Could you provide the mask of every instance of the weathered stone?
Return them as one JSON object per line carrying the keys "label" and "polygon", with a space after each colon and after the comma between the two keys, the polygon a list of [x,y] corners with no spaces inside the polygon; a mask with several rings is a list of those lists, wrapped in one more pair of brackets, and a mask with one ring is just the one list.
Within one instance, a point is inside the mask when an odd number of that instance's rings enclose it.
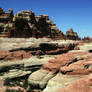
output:
{"label": "weathered stone", "polygon": [[91,51],[92,49],[92,43],[91,42],[89,43],[83,43],[82,45],[78,45],[78,47],[80,50]]}
{"label": "weathered stone", "polygon": [[79,80],[76,81],[65,87],[60,89],[61,90],[55,91],[58,92],[92,92],[92,74],[88,75],[87,75]]}
{"label": "weathered stone", "polygon": [[21,50],[23,51],[16,51],[12,52],[6,51],[0,51],[0,60],[20,60],[26,58],[30,58],[31,57],[31,53],[29,53],[25,51]]}
{"label": "weathered stone", "polygon": [[42,55],[47,55],[45,54],[50,55],[55,55],[67,52],[68,51],[73,50],[77,44],[77,42],[73,42],[72,40],[72,42],[61,40],[54,41],[44,38],[37,39],[33,38],[28,39],[24,39],[20,38],[22,39],[14,38],[5,38],[7,39],[3,38],[5,39],[0,39],[0,41],[2,44],[0,46],[0,60],[21,60],[25,58],[29,58],[33,55],[39,55],[37,56]]}
{"label": "weathered stone", "polygon": [[56,76],[49,80],[49,81],[46,87],[43,92],[55,92],[61,88],[62,88],[70,84],[75,81],[80,79],[80,78],[84,76],[78,75],[63,75],[60,73],[59,72]]}
{"label": "weathered stone", "polygon": [[56,57],[58,58],[50,60],[47,64],[44,64],[41,68],[45,70],[50,71],[56,72],[59,71],[60,67],[65,66],[67,66],[72,63],[76,62],[80,59],[82,58],[78,58],[78,56],[82,56],[83,55],[88,54],[88,52],[70,52],[65,54],[63,54]]}
{"label": "weathered stone", "polygon": [[1,76],[0,77],[0,78],[5,79],[11,79],[21,77],[26,75],[31,74],[31,71],[26,71],[14,69],[12,70],[10,70],[7,74],[7,72],[3,74],[5,75]]}
{"label": "weathered stone", "polygon": [[55,76],[56,75],[52,72],[50,72],[40,69],[42,70],[39,70],[35,72],[34,72],[29,76],[28,80],[29,84],[35,88],[40,88],[41,89],[45,88],[45,87],[47,83],[51,78]]}
{"label": "weathered stone", "polygon": [[73,40],[79,40],[79,38],[77,32],[74,32],[72,28],[70,29],[68,29],[70,30],[66,32],[66,35],[68,39]]}
{"label": "weathered stone", "polygon": [[1,78],[0,80],[0,92],[11,92],[12,91],[17,92],[21,91],[19,92],[26,92],[24,88],[17,86],[12,87],[14,86],[11,87],[9,86],[4,86],[4,82]]}
{"label": "weathered stone", "polygon": [[84,59],[85,60],[80,60],[76,62],[71,64],[68,66],[61,67],[60,72],[67,74],[76,75],[76,74],[79,75],[77,74],[81,75],[82,73],[82,75],[91,73],[92,69],[92,61],[91,63],[92,59],[92,54],[89,53],[87,56],[87,54],[76,58]]}
{"label": "weathered stone", "polygon": [[[35,13],[31,11],[26,11],[22,10],[24,11],[18,13],[15,15],[13,15],[13,10],[11,9],[10,8],[9,13],[4,12],[4,11],[1,7],[0,9],[0,23],[4,23],[2,24],[7,25],[5,24],[6,22],[8,26],[6,27],[0,26],[0,37],[9,37],[22,38],[26,38],[33,37],[40,38],[45,37],[53,39],[66,39],[66,36],[57,28],[56,24],[55,24],[50,20],[48,15],[43,15],[35,16]],[[12,26],[13,27],[9,27],[10,23]]]}

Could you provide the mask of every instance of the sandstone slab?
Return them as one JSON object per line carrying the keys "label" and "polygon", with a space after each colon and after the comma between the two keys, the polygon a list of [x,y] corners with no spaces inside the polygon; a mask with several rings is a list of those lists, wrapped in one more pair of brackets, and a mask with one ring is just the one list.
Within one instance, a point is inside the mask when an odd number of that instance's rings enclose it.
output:
{"label": "sandstone slab", "polygon": [[43,92],[56,92],[57,90],[66,86],[77,80],[78,80],[83,76],[79,75],[64,75],[60,73],[59,72],[56,76],[49,80],[49,81],[46,87]]}
{"label": "sandstone slab", "polygon": [[43,89],[46,85],[49,80],[56,75],[52,72],[49,72],[45,70],[41,70],[43,69],[39,70],[35,72],[34,72],[29,76],[28,81],[30,85],[36,88],[40,88]]}

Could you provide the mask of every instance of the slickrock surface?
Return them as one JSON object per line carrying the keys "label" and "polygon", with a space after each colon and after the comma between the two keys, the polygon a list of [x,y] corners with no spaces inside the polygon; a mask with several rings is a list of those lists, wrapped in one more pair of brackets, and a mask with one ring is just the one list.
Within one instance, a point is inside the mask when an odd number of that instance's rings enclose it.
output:
{"label": "slickrock surface", "polygon": [[[36,92],[55,92],[59,91],[64,92],[60,90],[64,90],[65,90],[69,89],[70,90],[68,87],[69,87],[76,92],[77,82],[83,80],[80,78],[84,78],[86,74],[87,75],[92,73],[92,52],[91,54],[92,47],[91,49],[92,43],[90,42],[91,43],[86,43],[82,41],[61,40],[53,40],[45,38],[38,38],[40,39],[32,38],[8,38],[0,38],[1,45],[0,46],[0,78],[3,79],[4,83],[4,90],[6,90],[6,86],[8,86],[9,91],[11,88],[15,90],[17,87],[23,88],[23,91],[26,92],[31,92],[29,91]],[[74,85],[74,90],[72,88],[70,85]],[[84,84],[86,83],[82,84],[85,85],[89,86],[89,84]],[[79,92],[83,92],[80,90],[79,88]],[[89,89],[86,91],[89,92],[90,92]],[[90,77],[85,77],[88,78]]]}
{"label": "slickrock surface", "polygon": [[35,72],[30,75],[28,80],[29,84],[35,88],[36,87],[41,89],[45,88],[46,85],[48,81],[49,80],[55,76],[56,75],[52,72],[47,71],[43,70],[39,70]]}
{"label": "slickrock surface", "polygon": [[36,69],[39,69],[41,66],[42,65],[49,61],[51,59],[56,57],[54,56],[46,55],[48,56],[38,56],[40,57],[36,56],[32,56],[31,58],[27,59],[20,60],[14,61],[7,61],[3,62],[5,61],[0,62],[0,70],[1,74],[0,77],[4,79],[9,78],[13,78],[26,75],[31,74],[31,70],[32,71]]}
{"label": "slickrock surface", "polygon": [[80,50],[84,50],[87,51],[89,51],[87,50],[92,51],[92,43],[84,43],[84,45],[80,45],[78,46]]}
{"label": "slickrock surface", "polygon": [[[60,72],[68,74],[75,74],[73,75],[80,74],[89,74],[92,70],[92,54],[89,54],[88,58],[87,56],[86,59],[82,60],[79,60],[79,61],[69,65],[70,66],[61,67]],[[83,59],[83,58],[82,57],[82,59]]]}
{"label": "slickrock surface", "polygon": [[15,60],[13,59],[21,60],[25,58],[29,58],[33,55],[47,55],[45,54],[50,55],[52,55],[64,53],[70,50],[72,50],[76,47],[77,43],[77,40],[76,42],[72,41],[59,40],[55,41],[44,38],[39,39],[33,38],[28,39],[20,38],[22,39],[16,38],[5,38],[3,39],[4,38],[0,39],[1,44],[0,47],[0,60]]}
{"label": "slickrock surface", "polygon": [[[56,76],[49,80],[46,87],[43,91],[44,92],[52,92],[50,91],[55,92],[91,92],[92,90],[92,89],[89,88],[89,85],[92,86],[88,83],[91,83],[91,81],[92,80],[88,79],[92,77],[89,77],[90,75],[87,74],[91,74],[92,72],[91,63],[92,65],[92,53],[88,52],[90,50],[86,51],[88,50],[84,51],[86,50],[73,50],[75,51],[71,51],[65,54],[59,55],[58,55],[56,59],[54,59],[50,60],[47,64],[44,64],[41,68],[48,71],[53,72],[58,74]],[[86,75],[89,75],[86,78],[82,79],[80,78],[82,78]],[[85,90],[83,89],[82,91],[82,87],[84,88],[85,86]],[[56,91],[58,90],[60,89],[60,91]],[[57,73],[58,71],[60,73]],[[88,82],[86,82],[87,79]],[[74,82],[75,84],[72,83]],[[78,80],[80,81],[77,81]],[[85,83],[84,81],[85,80]]]}
{"label": "slickrock surface", "polygon": [[[51,56],[50,55],[46,55],[44,56],[32,56],[31,58],[27,59],[20,60],[2,61],[0,63],[0,79],[1,77],[4,81],[6,86],[19,86],[25,88],[25,89],[30,91],[31,90],[33,89],[29,88],[28,83],[28,78],[31,73],[39,69],[43,64],[47,62],[51,59],[57,57],[55,55]],[[36,76],[39,78],[37,74]]]}
{"label": "slickrock surface", "polygon": [[[70,84],[75,81],[80,80],[78,79],[82,78],[82,75],[64,75],[60,73],[59,72],[56,76],[49,80],[49,81],[46,87],[43,91],[44,92],[55,92],[59,89],[64,87]],[[61,90],[61,92],[62,92],[62,91]]]}
{"label": "slickrock surface", "polygon": [[58,91],[55,92],[92,92],[92,74],[91,74],[89,75],[88,75],[75,82],[74,82],[67,86],[63,88],[62,88]]}

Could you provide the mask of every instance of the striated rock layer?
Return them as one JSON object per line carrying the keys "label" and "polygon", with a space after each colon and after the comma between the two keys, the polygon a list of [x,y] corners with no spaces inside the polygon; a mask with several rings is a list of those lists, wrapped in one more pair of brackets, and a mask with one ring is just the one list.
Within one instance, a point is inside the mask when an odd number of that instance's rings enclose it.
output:
{"label": "striated rock layer", "polygon": [[77,45],[77,42],[72,41],[68,41],[60,40],[56,41],[50,40],[46,38],[41,38],[37,39],[33,38],[27,39],[20,38],[22,39],[14,38],[3,38],[5,39],[0,39],[0,41],[2,44],[0,46],[0,60],[21,60],[25,58],[29,58],[34,55],[38,56],[43,55],[55,55],[68,52],[69,50],[73,50]]}
{"label": "striated rock layer", "polygon": [[92,43],[85,43],[81,41],[59,40],[55,41],[48,39],[44,38],[38,39],[32,38],[28,39],[20,38],[22,39],[14,38],[2,38],[0,40],[2,44],[0,46],[0,52],[1,50],[0,57],[0,78],[4,80],[4,87],[5,89],[7,85],[8,86],[8,90],[14,90],[18,88],[22,91],[22,90],[28,92],[68,92],[68,90],[71,92],[90,92],[92,91],[91,87],[92,87],[91,83],[92,75]]}
{"label": "striated rock layer", "polygon": [[54,39],[66,39],[75,40],[79,40],[78,34],[71,29],[65,33],[67,34],[65,36],[62,31],[58,29],[58,28],[55,23],[54,23],[50,20],[48,15],[42,15],[36,16],[34,12],[32,11],[24,11],[24,10],[20,12],[15,15],[13,14],[13,10],[11,9],[10,8],[9,13],[6,13],[1,7],[0,10],[0,37],[18,38],[27,38],[31,37],[40,38],[44,37]]}
{"label": "striated rock layer", "polygon": [[11,9],[10,8],[9,13],[5,13],[5,12],[1,7],[0,10],[0,37],[9,37],[20,38],[24,38],[33,37],[40,38],[45,37],[55,39],[66,39],[66,36],[57,28],[56,24],[55,24],[50,20],[48,15],[42,15],[36,16],[34,12],[30,11],[24,11],[20,12],[15,15],[13,15],[13,10]]}

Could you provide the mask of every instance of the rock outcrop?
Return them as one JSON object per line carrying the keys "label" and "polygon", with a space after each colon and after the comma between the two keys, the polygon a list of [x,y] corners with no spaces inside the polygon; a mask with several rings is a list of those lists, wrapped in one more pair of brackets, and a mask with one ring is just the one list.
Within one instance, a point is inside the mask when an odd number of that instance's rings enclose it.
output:
{"label": "rock outcrop", "polygon": [[74,32],[72,28],[70,29],[68,29],[70,30],[66,32],[66,35],[68,39],[73,40],[79,40],[80,38],[78,36],[77,32]]}
{"label": "rock outcrop", "polygon": [[11,9],[10,8],[9,13],[6,13],[1,7],[0,9],[0,37],[9,37],[10,35],[10,31],[13,26],[12,19],[13,21],[13,10]]}
{"label": "rock outcrop", "polygon": [[55,39],[66,39],[66,36],[57,28],[56,24],[55,24],[50,20],[48,15],[42,15],[36,16],[34,12],[30,11],[24,11],[20,12],[15,15],[13,15],[13,10],[11,9],[10,8],[9,13],[5,13],[3,9],[1,7],[0,10],[0,37],[7,37],[22,38],[27,38],[31,37],[40,38],[45,37]]}
{"label": "rock outcrop", "polygon": [[75,42],[71,41],[73,42],[61,40],[55,41],[44,38],[38,39],[33,38],[27,39],[18,39],[14,38],[16,39],[6,38],[7,39],[3,38],[5,39],[0,39],[0,41],[2,44],[0,46],[0,60],[21,60],[25,58],[29,58],[34,55],[38,56],[43,55],[55,55],[68,52],[70,50],[72,50],[76,47],[77,43],[78,42]]}
{"label": "rock outcrop", "polygon": [[[76,47],[77,43],[77,41],[72,41],[66,40],[68,41],[62,40],[60,40],[54,41],[50,39],[44,38],[38,38],[40,39],[32,38],[28,39],[20,38],[1,38],[0,41],[2,44],[0,46],[0,78],[4,79],[5,85],[11,86],[15,86],[16,85],[22,87],[26,90],[33,90],[33,92],[37,91],[38,90],[43,90],[46,86],[49,80],[54,77],[56,72],[48,71],[44,69],[40,69],[41,66],[49,61],[49,60],[57,58],[56,57],[56,55],[64,53],[66,53],[71,50],[72,50]],[[36,75],[40,75],[39,77]]]}
{"label": "rock outcrop", "polygon": [[[56,75],[52,72],[47,71],[45,70],[41,70],[41,69],[33,73],[29,76],[28,81],[31,87],[32,85],[34,88],[38,88],[41,89],[45,88],[48,81]],[[38,76],[39,74],[39,78]]]}
{"label": "rock outcrop", "polygon": [[13,15],[13,10],[11,9],[10,8],[9,13],[6,13],[1,7],[0,10],[0,37],[18,38],[27,38],[31,37],[40,38],[44,37],[53,39],[57,40],[55,39],[63,39],[67,40],[65,39],[75,40],[79,40],[79,38],[77,32],[74,32],[72,28],[68,31],[67,31],[65,36],[62,31],[58,29],[58,28],[55,23],[54,23],[50,20],[48,15],[42,15],[36,16],[34,12],[32,11],[24,11],[24,10],[20,12],[15,15]]}
{"label": "rock outcrop", "polygon": [[[90,92],[91,89],[87,87],[91,87],[90,82],[91,84],[91,75],[88,75],[92,73],[92,54],[91,52],[92,48],[92,43],[85,43],[82,41],[60,40],[54,41],[50,39],[44,38],[38,39],[32,38],[28,39],[20,38],[21,39],[15,38],[2,38],[0,41],[2,44],[0,45],[0,49],[1,53],[0,54],[0,58],[3,60],[0,60],[0,78],[4,80],[4,87],[5,89],[7,85],[8,86],[8,90],[16,89],[20,87],[20,89],[25,91],[28,92],[32,91],[33,92],[63,92],[63,91],[67,92],[67,90],[76,92],[76,87],[78,88],[79,92],[83,92],[81,91],[81,87],[77,86],[77,84],[81,85],[82,85],[86,88],[86,92]],[[11,60],[9,57],[10,55],[12,58]],[[85,80],[85,75],[87,75],[86,79]],[[75,48],[79,48],[77,49],[75,51]]]}

